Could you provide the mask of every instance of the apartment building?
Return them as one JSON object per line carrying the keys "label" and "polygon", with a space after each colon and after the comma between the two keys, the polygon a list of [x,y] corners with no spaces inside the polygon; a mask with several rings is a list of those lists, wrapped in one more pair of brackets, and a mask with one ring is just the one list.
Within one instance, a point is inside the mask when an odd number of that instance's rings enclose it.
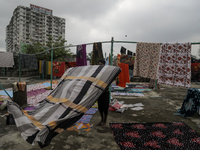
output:
{"label": "apartment building", "polygon": [[52,36],[53,41],[56,41],[60,36],[65,39],[65,20],[66,19],[55,16],[53,16],[53,11],[49,9],[38,6],[31,4],[30,3],[30,7],[20,6],[17,7],[14,11],[10,21],[6,28],[6,51],[9,52],[17,52],[21,51],[21,45],[26,44],[31,44],[33,40],[33,42],[39,41],[40,42],[46,44],[48,41],[49,36]]}

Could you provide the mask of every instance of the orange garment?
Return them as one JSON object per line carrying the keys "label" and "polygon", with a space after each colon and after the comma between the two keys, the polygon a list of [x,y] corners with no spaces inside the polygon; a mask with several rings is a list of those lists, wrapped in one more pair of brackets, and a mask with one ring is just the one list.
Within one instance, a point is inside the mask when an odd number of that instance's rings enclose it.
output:
{"label": "orange garment", "polygon": [[116,83],[117,86],[126,87],[126,83],[130,83],[129,72],[129,65],[127,64],[121,63],[120,60],[121,55],[119,54],[118,53],[117,61],[118,65],[121,69],[121,72],[118,77],[119,79],[118,83]]}

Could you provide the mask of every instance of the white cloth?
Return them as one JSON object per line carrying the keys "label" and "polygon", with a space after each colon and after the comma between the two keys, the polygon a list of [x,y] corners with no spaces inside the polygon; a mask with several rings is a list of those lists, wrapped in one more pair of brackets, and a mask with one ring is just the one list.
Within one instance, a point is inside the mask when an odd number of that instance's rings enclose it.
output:
{"label": "white cloth", "polygon": [[14,64],[13,53],[5,52],[1,53],[0,54],[0,67],[13,67]]}

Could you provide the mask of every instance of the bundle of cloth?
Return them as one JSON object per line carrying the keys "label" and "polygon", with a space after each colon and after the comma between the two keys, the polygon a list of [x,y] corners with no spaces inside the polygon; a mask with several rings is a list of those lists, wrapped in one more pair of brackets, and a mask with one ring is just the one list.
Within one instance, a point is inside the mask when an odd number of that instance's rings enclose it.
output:
{"label": "bundle of cloth", "polygon": [[119,74],[122,70],[118,67],[112,66],[95,65],[93,66],[85,66],[69,68],[63,75],[60,80],[56,88],[42,101],[39,104],[35,109],[29,110],[23,110],[15,103],[11,101],[8,101],[7,106],[9,114],[13,116],[15,123],[23,138],[25,140],[31,144],[38,142],[41,148],[49,145],[53,137],[75,124],[86,112],[90,108],[94,105],[98,98],[106,91],[108,87]]}

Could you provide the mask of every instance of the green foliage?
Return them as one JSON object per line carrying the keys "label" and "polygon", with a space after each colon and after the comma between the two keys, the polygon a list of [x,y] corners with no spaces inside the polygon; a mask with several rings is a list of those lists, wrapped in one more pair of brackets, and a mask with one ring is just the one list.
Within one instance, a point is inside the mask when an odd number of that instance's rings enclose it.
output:
{"label": "green foliage", "polygon": [[[25,50],[26,54],[36,54],[52,48],[59,47],[63,47],[61,48],[57,48],[53,50],[53,59],[57,59],[61,61],[65,61],[65,57],[68,56],[72,56],[72,54],[73,54],[69,48],[65,48],[62,46],[68,46],[64,44],[67,42],[67,41],[61,37],[60,36],[56,42],[53,42],[52,38],[50,35],[48,41],[46,44],[46,45],[43,43],[38,42],[40,41],[35,42],[31,42],[33,43],[29,45],[24,45],[23,48],[27,50]],[[51,59],[51,50],[50,50],[43,53],[36,55],[38,60],[45,60],[50,61]]]}

